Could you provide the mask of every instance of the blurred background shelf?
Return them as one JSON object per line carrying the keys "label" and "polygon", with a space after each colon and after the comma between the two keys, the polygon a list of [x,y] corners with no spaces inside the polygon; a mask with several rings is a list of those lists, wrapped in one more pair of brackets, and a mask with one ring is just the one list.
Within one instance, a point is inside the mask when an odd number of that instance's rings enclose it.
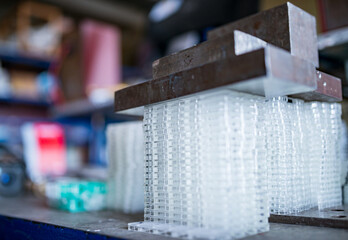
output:
{"label": "blurred background shelf", "polygon": [[4,97],[0,96],[0,104],[15,105],[21,105],[37,107],[47,108],[52,107],[52,103],[42,100],[36,100],[27,98],[9,97]]}
{"label": "blurred background shelf", "polygon": [[114,100],[112,99],[108,101],[100,103],[94,103],[86,99],[84,100],[80,100],[62,105],[56,106],[51,111],[53,118],[59,119],[64,118],[85,117],[89,117],[94,114],[103,114],[106,118],[116,120],[137,120],[142,119],[143,112],[142,108],[126,111],[122,113],[114,114]]}
{"label": "blurred background shelf", "polygon": [[324,33],[318,36],[318,48],[321,56],[336,58],[343,59],[341,60],[346,60],[348,57],[348,27],[345,27],[341,28]]}
{"label": "blurred background shelf", "polygon": [[41,69],[49,69],[56,61],[55,59],[47,57],[43,57],[39,55],[30,54],[30,53],[21,52],[17,50],[12,49],[8,49],[4,47],[0,47],[0,60],[4,63],[9,63],[13,64],[24,65]]}

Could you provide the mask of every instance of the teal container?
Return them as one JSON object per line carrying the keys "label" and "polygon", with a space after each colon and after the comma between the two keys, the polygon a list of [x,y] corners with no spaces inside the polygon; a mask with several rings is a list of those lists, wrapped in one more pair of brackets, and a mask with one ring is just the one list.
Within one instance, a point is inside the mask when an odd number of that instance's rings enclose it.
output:
{"label": "teal container", "polygon": [[46,184],[46,196],[49,205],[55,208],[72,212],[96,211],[104,209],[106,206],[106,202],[107,186],[105,182],[97,181],[88,181],[66,178],[54,182],[50,182]]}

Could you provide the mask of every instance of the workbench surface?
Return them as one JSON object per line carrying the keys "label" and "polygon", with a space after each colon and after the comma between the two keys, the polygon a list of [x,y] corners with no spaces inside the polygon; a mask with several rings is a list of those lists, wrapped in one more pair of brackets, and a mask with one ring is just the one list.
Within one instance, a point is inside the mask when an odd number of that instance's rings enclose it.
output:
{"label": "workbench surface", "polygon": [[[145,233],[131,232],[127,230],[127,223],[131,222],[140,221],[144,218],[142,214],[130,215],[119,213],[112,211],[106,211],[87,213],[69,213],[48,208],[44,205],[43,201],[31,196],[25,196],[14,198],[0,198],[0,238],[5,239],[103,239],[174,239]],[[339,239],[348,239],[348,229],[342,229],[295,225],[287,224],[271,223],[271,228],[270,232],[245,238],[249,240],[267,240],[278,239],[287,240],[294,239],[298,240],[303,239],[328,239],[332,240]]]}

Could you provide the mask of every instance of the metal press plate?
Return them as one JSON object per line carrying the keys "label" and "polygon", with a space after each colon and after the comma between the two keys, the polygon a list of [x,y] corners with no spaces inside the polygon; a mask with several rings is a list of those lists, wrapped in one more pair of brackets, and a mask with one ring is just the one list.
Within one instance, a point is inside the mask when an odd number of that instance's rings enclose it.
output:
{"label": "metal press plate", "polygon": [[[280,95],[288,95],[306,92],[309,94],[297,97],[307,100],[318,100],[320,94],[326,96],[321,96],[321,100],[330,101],[340,101],[342,96],[340,84],[333,84],[329,81],[340,81],[325,74],[325,85],[336,87],[330,92],[334,95],[325,94],[329,91],[321,85],[318,89],[317,82],[318,76],[314,67],[311,63],[291,55],[284,50],[271,46],[240,55],[220,60],[190,69],[126,88],[119,91],[115,92],[115,112],[165,101],[192,94],[217,88],[224,87],[248,93],[262,95],[267,95],[267,91],[274,89],[281,89],[274,92]],[[268,79],[264,83],[262,79]],[[250,86],[251,81],[254,86]]]}
{"label": "metal press plate", "polygon": [[305,225],[323,227],[341,228],[348,229],[348,206],[346,205],[341,207],[331,208],[320,211],[317,209],[311,209],[307,211],[304,211],[300,213],[289,215],[274,215],[272,213],[269,219],[271,221],[269,222],[278,223]]}

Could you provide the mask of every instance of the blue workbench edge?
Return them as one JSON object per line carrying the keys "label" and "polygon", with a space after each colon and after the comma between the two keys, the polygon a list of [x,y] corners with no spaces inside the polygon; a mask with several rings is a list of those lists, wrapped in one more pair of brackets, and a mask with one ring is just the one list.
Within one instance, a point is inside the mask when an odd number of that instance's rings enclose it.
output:
{"label": "blue workbench edge", "polygon": [[76,229],[35,221],[5,216],[0,215],[0,239],[7,240],[21,240],[25,239],[46,240],[48,239],[53,240],[84,239],[93,240],[120,240],[124,238],[119,238],[107,236]]}

